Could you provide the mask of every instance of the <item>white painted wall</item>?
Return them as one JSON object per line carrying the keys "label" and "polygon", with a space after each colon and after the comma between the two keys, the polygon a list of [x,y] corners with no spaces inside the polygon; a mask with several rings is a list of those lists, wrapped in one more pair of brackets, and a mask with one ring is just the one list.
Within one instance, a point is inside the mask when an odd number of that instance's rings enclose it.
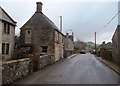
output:
{"label": "white painted wall", "polygon": [[10,25],[10,34],[2,34],[2,43],[9,43],[10,48],[9,49],[9,55],[7,55],[3,56],[4,61],[5,60],[9,60],[11,58],[11,54],[12,56],[14,52],[14,46],[15,38],[14,40],[15,34],[15,27]]}
{"label": "white painted wall", "polygon": [[55,61],[58,61],[59,59],[59,43],[58,45],[59,39],[59,35],[57,31],[55,31],[55,51],[54,55],[55,57]]}
{"label": "white painted wall", "polygon": [[55,31],[55,61],[57,61],[61,58],[63,58],[63,49],[62,36],[63,38],[62,34],[58,33],[60,32]]}

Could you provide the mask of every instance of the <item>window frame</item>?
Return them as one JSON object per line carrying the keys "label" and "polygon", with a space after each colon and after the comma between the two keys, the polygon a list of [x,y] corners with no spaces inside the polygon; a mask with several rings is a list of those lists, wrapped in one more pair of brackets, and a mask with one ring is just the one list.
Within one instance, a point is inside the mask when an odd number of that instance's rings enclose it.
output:
{"label": "window frame", "polygon": [[48,53],[48,46],[41,46],[41,53]]}
{"label": "window frame", "polygon": [[10,53],[10,43],[2,43],[2,55],[9,55]]}
{"label": "window frame", "polygon": [[5,22],[3,22],[3,33],[6,34],[10,34],[10,24]]}
{"label": "window frame", "polygon": [[5,43],[2,43],[2,55],[5,55]]}

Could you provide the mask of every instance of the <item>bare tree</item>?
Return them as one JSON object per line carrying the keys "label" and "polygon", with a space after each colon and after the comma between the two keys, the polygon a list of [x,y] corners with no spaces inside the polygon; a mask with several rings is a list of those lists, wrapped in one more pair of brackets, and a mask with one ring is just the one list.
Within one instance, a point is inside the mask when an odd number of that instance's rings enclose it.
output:
{"label": "bare tree", "polygon": [[74,42],[74,46],[75,52],[80,52],[81,50],[85,50],[87,45],[86,43],[82,41],[78,38],[77,37],[77,41]]}

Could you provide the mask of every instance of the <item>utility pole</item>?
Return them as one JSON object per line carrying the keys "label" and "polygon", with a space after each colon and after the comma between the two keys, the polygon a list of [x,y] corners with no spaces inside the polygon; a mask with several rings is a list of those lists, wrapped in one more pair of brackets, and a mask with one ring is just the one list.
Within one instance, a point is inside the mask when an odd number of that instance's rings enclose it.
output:
{"label": "utility pole", "polygon": [[96,31],[95,33],[95,55],[97,50],[96,47]]}
{"label": "utility pole", "polygon": [[62,33],[62,16],[60,16],[60,30]]}

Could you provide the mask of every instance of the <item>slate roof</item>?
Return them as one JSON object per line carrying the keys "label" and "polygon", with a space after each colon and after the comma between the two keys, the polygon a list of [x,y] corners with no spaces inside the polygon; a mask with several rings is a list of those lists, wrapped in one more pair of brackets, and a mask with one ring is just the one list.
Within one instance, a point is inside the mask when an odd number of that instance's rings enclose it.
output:
{"label": "slate roof", "polygon": [[12,19],[5,10],[1,7],[0,8],[0,20],[1,20],[11,23],[11,24],[16,25],[17,22]]}
{"label": "slate roof", "polygon": [[22,28],[29,27],[43,28],[47,28],[56,29],[58,30],[57,26],[47,17],[41,12],[37,13],[36,11],[33,16],[22,26]]}

